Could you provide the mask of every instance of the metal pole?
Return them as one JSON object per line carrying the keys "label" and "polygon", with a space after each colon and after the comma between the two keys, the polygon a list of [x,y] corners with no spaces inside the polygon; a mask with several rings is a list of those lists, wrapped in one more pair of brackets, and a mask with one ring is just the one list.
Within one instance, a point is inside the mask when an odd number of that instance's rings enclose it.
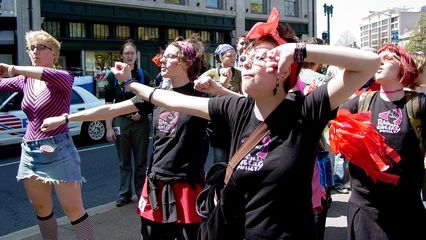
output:
{"label": "metal pole", "polygon": [[324,9],[324,15],[327,15],[327,44],[330,45],[330,15],[332,18],[333,11],[333,7],[334,9],[333,5],[329,5],[329,6],[326,4],[323,5]]}

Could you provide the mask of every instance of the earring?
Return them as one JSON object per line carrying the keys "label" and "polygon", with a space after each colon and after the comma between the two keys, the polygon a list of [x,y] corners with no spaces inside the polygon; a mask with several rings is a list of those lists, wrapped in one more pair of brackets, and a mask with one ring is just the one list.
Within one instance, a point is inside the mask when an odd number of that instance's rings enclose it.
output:
{"label": "earring", "polygon": [[277,82],[276,85],[273,91],[273,95],[274,97],[277,93],[277,90],[279,85]]}

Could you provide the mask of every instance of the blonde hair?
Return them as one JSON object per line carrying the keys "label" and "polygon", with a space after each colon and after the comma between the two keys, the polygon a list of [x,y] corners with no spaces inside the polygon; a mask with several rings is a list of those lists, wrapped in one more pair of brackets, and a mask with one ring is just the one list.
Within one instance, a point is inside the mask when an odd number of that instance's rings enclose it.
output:
{"label": "blonde hair", "polygon": [[416,65],[417,69],[419,73],[423,72],[425,67],[426,67],[426,55],[422,52],[415,52],[417,53],[412,53],[411,55]]}
{"label": "blonde hair", "polygon": [[57,61],[59,57],[61,45],[59,41],[56,40],[53,36],[46,32],[42,30],[37,30],[39,31],[30,31],[26,33],[25,37],[27,49],[29,49],[32,42],[35,41],[39,41],[43,42],[46,46],[50,47],[56,54],[53,64],[55,64]]}

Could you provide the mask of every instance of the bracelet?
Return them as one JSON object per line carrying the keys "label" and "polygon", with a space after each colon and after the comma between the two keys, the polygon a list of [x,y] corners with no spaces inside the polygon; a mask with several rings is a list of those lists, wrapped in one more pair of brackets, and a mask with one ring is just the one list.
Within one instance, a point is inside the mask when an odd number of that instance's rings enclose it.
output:
{"label": "bracelet", "polygon": [[304,43],[296,43],[296,47],[294,51],[294,61],[298,63],[303,63],[305,58],[306,58],[307,54],[306,48],[306,44]]}
{"label": "bracelet", "polygon": [[148,102],[151,103],[152,103],[152,100],[154,92],[158,89],[156,88],[155,87],[149,95]]}
{"label": "bracelet", "polygon": [[69,122],[68,114],[66,112],[63,116],[65,117],[65,123],[68,124]]}
{"label": "bracelet", "polygon": [[130,84],[131,83],[135,82],[136,81],[135,78],[131,78],[126,80],[122,82],[121,83],[122,91],[125,93],[127,93],[127,88],[126,90],[125,86]]}
{"label": "bracelet", "polygon": [[129,84],[136,81],[135,78],[129,78],[131,79],[124,80],[121,84],[122,87],[124,87]]}
{"label": "bracelet", "polygon": [[16,65],[9,65],[7,71],[8,69],[8,77],[10,78],[14,76],[13,71],[13,70],[15,66]]}

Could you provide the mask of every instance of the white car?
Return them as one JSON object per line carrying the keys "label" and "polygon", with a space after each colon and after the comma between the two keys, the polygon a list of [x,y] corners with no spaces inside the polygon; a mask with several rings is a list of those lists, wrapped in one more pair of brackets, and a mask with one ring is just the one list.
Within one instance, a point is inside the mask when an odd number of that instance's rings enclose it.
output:
{"label": "white car", "polygon": [[[16,93],[0,93],[0,146],[20,143],[27,127],[27,118],[25,114],[21,109],[22,93],[14,92]],[[92,122],[71,122],[68,124],[71,135],[76,136],[80,135],[85,142],[97,142],[105,140],[106,130],[105,123],[102,121],[94,121]],[[97,98],[88,91],[81,87],[74,85],[72,88],[71,105],[70,109],[72,114],[73,113],[98,106],[105,104],[104,101]]]}

